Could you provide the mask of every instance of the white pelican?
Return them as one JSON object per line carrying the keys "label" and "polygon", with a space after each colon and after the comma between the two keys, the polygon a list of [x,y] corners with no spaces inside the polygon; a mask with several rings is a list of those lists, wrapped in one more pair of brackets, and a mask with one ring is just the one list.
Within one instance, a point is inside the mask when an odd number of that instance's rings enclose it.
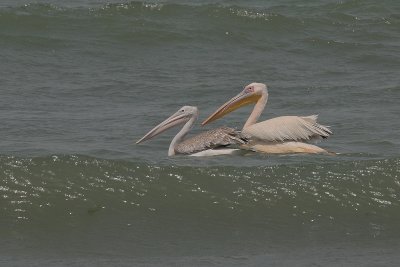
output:
{"label": "white pelican", "polygon": [[245,105],[256,103],[254,109],[244,125],[241,133],[253,140],[248,144],[254,151],[269,153],[330,153],[319,147],[305,142],[318,138],[326,138],[332,134],[331,130],[326,126],[321,125],[317,123],[317,115],[303,117],[297,116],[282,116],[256,123],[258,119],[265,107],[268,99],[268,95],[267,86],[262,83],[251,83],[245,87],[243,91],[224,104],[218,109],[201,124],[204,125],[217,119]]}
{"label": "white pelican", "polygon": [[183,127],[173,139],[169,147],[168,156],[172,156],[176,154],[189,154],[192,156],[209,156],[227,154],[231,154],[240,149],[225,148],[230,145],[241,145],[247,142],[246,138],[232,128],[222,127],[205,132],[199,134],[190,138],[182,140],[189,131],[198,117],[198,111],[197,107],[191,106],[184,106],[171,116],[151,130],[144,136],[135,143],[138,144],[151,138],[159,134],[172,127],[185,123]]}

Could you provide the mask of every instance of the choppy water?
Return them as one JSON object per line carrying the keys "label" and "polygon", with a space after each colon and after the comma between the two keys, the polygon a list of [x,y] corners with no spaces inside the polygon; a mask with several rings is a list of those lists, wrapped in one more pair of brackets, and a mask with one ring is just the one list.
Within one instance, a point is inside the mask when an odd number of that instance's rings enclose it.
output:
{"label": "choppy water", "polygon": [[[152,2],[90,1],[77,0],[64,3],[57,1],[1,1],[0,6],[0,248],[0,266],[203,266],[328,265],[399,266],[400,181],[399,103],[400,99],[400,4],[396,1],[228,1],[208,2],[186,1]],[[198,159],[183,157],[167,158],[167,150],[174,131],[139,146],[133,144],[151,128],[184,105],[198,105],[203,119],[253,80],[269,84],[270,99],[263,117],[318,114],[321,123],[331,126],[334,135],[319,145],[341,154],[335,157],[300,155],[277,156],[247,155]],[[227,125],[241,128],[251,108],[244,108],[209,126]]]}

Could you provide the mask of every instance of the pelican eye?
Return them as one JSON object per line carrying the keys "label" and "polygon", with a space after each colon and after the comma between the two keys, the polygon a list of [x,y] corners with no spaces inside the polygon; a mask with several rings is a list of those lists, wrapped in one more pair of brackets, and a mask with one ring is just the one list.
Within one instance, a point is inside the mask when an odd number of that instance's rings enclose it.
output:
{"label": "pelican eye", "polygon": [[245,89],[246,94],[247,93],[251,93],[254,92],[254,87],[249,87]]}

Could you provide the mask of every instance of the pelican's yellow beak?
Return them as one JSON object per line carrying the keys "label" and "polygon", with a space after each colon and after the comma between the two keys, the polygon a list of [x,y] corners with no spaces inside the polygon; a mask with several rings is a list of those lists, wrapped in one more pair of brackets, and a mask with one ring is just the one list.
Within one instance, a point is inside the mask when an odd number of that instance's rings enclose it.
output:
{"label": "pelican's yellow beak", "polygon": [[228,101],[219,108],[210,116],[205,120],[202,123],[203,127],[206,124],[218,119],[235,110],[243,106],[250,104],[255,103],[260,99],[261,95],[258,94],[253,92],[248,92],[244,90],[240,93]]}

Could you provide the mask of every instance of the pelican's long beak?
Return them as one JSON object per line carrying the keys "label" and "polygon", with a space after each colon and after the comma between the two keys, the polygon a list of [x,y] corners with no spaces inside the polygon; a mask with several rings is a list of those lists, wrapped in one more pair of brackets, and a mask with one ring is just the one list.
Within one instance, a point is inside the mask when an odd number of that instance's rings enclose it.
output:
{"label": "pelican's long beak", "polygon": [[218,119],[235,110],[243,106],[253,103],[257,102],[261,96],[262,95],[255,94],[254,92],[250,93],[245,93],[247,92],[243,91],[228,101],[219,108],[210,116],[205,120],[202,123],[203,127],[206,124]]}
{"label": "pelican's long beak", "polygon": [[135,143],[137,144],[141,143],[156,136],[172,127],[173,127],[182,123],[185,123],[187,120],[187,114],[183,114],[179,112],[177,112],[162,122],[151,130],[144,136],[139,140]]}

